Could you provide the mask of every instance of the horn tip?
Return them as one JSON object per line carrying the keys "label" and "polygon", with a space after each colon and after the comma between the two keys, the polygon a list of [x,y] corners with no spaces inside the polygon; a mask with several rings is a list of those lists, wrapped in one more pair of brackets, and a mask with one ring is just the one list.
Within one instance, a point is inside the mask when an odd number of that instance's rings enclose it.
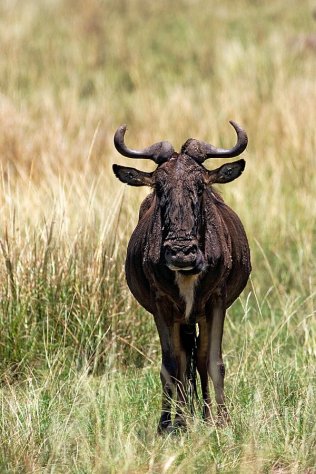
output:
{"label": "horn tip", "polygon": [[248,137],[246,131],[236,122],[232,120],[229,121],[229,122],[234,128],[240,137],[242,137],[243,142],[247,145],[248,141]]}
{"label": "horn tip", "polygon": [[233,120],[229,120],[229,123],[236,129],[242,129],[238,124],[238,123]]}

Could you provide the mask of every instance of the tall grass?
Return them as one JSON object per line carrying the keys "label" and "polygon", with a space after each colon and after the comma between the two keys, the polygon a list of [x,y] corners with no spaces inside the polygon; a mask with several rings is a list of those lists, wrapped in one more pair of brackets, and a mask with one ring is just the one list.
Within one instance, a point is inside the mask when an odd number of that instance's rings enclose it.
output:
{"label": "tall grass", "polygon": [[[238,0],[233,11],[231,2],[110,0],[18,1],[0,3],[0,150],[1,162],[0,205],[0,368],[1,430],[0,472],[274,472],[316,472],[315,385],[316,334],[315,311],[315,198],[316,36],[311,2],[258,1]],[[137,220],[138,207],[147,190],[125,189],[111,173],[112,162],[129,163],[112,149],[113,130],[123,122],[130,126],[125,140],[132,146],[146,146],[161,139],[170,139],[177,149],[190,135],[228,148],[235,140],[229,121],[234,119],[247,129],[249,137],[246,173],[237,181],[220,189],[227,202],[236,210],[245,225],[251,245],[253,268],[251,280],[243,295],[228,312],[224,340],[227,388],[232,424],[223,430],[203,424],[199,416],[189,421],[188,432],[165,438],[155,436],[160,402],[159,343],[151,316],[136,304],[125,285],[124,258],[128,238]],[[139,161],[140,169],[153,169],[152,165]],[[210,160],[206,166],[219,166]]]}

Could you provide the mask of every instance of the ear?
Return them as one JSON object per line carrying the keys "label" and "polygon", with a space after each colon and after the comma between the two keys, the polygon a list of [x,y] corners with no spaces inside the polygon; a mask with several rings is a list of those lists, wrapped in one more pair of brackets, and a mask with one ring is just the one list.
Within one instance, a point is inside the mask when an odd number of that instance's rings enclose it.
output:
{"label": "ear", "polygon": [[225,164],[215,170],[211,170],[207,172],[207,184],[224,183],[230,182],[234,180],[239,177],[242,173],[245,167],[245,160],[241,159],[229,164]]}
{"label": "ear", "polygon": [[121,166],[120,165],[114,164],[112,168],[115,175],[122,182],[132,186],[153,186],[153,173],[149,173],[138,170],[134,168]]}

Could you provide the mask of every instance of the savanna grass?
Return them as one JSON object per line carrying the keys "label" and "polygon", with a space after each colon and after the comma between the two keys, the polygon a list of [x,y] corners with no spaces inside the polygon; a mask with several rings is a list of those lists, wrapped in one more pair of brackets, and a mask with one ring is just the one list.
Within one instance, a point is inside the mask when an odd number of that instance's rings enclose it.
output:
{"label": "savanna grass", "polygon": [[[1,158],[0,325],[1,472],[170,472],[311,473],[316,471],[315,367],[316,349],[315,296],[315,188],[316,55],[315,24],[311,2],[254,2],[242,0],[231,2],[110,0],[19,1],[0,4],[0,154]],[[122,122],[130,125],[125,139],[132,146],[145,146],[162,139],[168,139],[178,148],[190,135],[228,148],[235,138],[227,122],[232,118],[245,127],[249,136],[246,171],[239,180],[220,189],[225,199],[240,215],[249,237],[254,271],[246,291],[228,312],[224,340],[227,394],[232,424],[222,430],[202,423],[197,402],[195,418],[188,415],[188,431],[171,437],[155,436],[160,402],[159,343],[152,319],[131,297],[124,279],[124,257],[128,238],[136,222],[139,204],[148,191],[123,188],[110,171],[112,162],[130,163],[112,149],[113,130]],[[138,162],[141,169],[152,169],[152,164]],[[210,160],[206,166],[219,166]]]}

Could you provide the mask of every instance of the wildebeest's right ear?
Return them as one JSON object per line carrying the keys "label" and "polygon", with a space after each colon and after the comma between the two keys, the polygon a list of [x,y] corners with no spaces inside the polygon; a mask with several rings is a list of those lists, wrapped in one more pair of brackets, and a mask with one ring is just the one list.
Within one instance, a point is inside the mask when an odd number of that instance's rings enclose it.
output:
{"label": "wildebeest's right ear", "polygon": [[153,186],[153,173],[149,173],[138,170],[134,168],[121,166],[114,163],[113,167],[113,171],[117,178],[124,183],[133,186]]}

